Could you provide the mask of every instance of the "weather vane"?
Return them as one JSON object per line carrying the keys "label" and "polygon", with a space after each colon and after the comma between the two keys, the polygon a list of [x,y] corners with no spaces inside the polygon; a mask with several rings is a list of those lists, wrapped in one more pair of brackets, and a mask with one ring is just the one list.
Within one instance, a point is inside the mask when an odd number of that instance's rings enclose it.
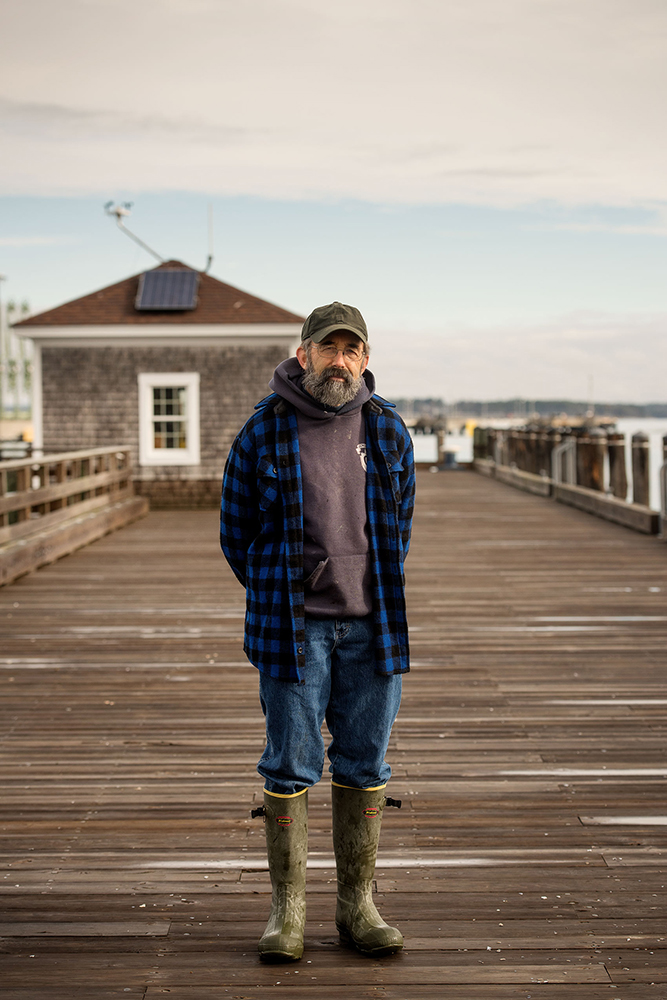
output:
{"label": "weather vane", "polygon": [[118,227],[136,243],[161,263],[165,260],[125,226],[122,219],[130,215],[133,202],[126,202],[115,206],[114,201],[109,201],[104,206],[106,214],[110,216],[115,216]]}

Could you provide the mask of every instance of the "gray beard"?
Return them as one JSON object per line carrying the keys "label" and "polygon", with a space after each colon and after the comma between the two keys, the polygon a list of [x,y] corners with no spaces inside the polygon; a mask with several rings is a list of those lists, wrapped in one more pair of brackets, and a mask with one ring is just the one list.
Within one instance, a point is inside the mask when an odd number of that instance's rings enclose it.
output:
{"label": "gray beard", "polygon": [[[334,366],[327,366],[319,375],[315,371],[310,360],[308,360],[302,383],[304,389],[319,402],[328,407],[339,408],[354,399],[363,383],[363,374],[355,379],[347,369]],[[334,376],[343,379],[342,383],[333,380]]]}

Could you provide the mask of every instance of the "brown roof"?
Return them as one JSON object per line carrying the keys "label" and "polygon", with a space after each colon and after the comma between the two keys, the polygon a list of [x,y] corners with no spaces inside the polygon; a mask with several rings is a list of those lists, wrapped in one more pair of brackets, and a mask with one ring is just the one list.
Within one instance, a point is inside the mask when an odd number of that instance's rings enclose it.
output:
{"label": "brown roof", "polygon": [[[134,307],[140,275],[136,275],[97,291],[31,317],[15,325],[19,327],[41,326],[178,324],[229,324],[302,323],[304,318],[216,279],[205,273],[200,273],[197,304],[194,310],[182,311],[139,311]],[[194,270],[179,261],[172,260],[163,263],[153,270],[176,269]]]}

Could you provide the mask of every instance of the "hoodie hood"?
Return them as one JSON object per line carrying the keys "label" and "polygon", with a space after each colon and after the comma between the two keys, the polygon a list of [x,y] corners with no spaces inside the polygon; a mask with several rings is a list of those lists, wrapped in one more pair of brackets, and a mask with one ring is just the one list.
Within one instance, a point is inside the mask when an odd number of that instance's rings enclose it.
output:
{"label": "hoodie hood", "polygon": [[363,374],[363,382],[354,399],[337,409],[331,407],[327,408],[302,388],[304,371],[296,357],[291,357],[280,363],[275,370],[268,387],[307,416],[317,419],[330,419],[339,414],[351,412],[359,408],[373,396],[375,389],[375,380],[373,375],[367,368]]}

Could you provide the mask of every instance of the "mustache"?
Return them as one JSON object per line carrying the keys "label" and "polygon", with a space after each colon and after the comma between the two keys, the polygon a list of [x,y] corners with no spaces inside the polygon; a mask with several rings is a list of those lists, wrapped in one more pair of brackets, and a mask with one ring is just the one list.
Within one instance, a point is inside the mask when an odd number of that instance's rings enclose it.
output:
{"label": "mustache", "polygon": [[354,381],[354,377],[352,375],[346,368],[333,365],[331,365],[322,370],[318,378],[323,382],[331,378],[341,378],[348,385]]}

